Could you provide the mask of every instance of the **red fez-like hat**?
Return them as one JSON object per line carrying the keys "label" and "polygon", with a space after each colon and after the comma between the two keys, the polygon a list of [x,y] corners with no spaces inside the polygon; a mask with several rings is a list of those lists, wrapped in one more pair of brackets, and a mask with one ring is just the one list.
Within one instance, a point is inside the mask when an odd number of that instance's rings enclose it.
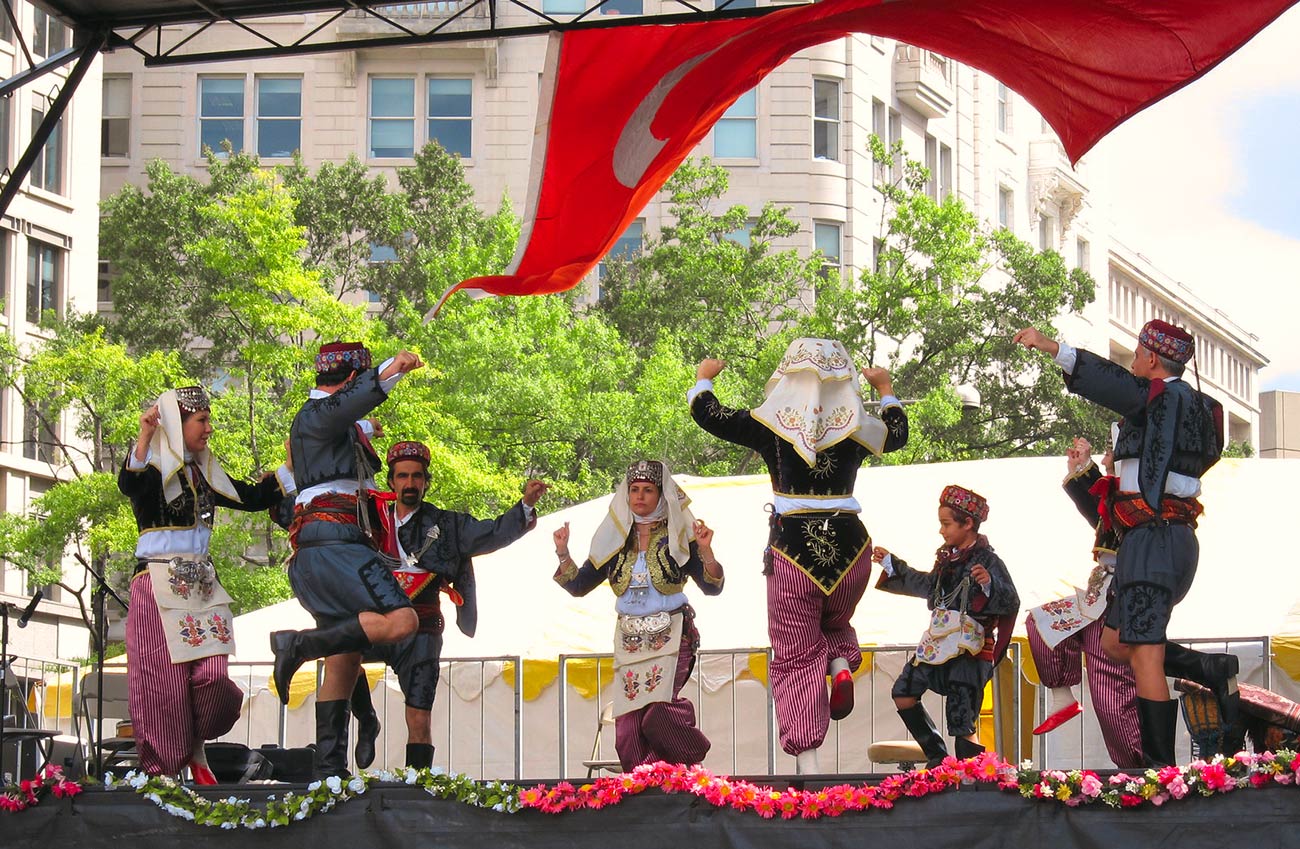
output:
{"label": "red fez-like hat", "polygon": [[394,444],[389,448],[386,459],[390,470],[395,462],[406,460],[413,460],[421,462],[426,468],[430,463],[430,449],[425,445],[416,441],[403,441]]}
{"label": "red fez-like hat", "polygon": [[950,485],[945,487],[941,494],[940,505],[965,513],[982,523],[987,519],[989,512],[988,502],[984,497],[972,491],[958,485]]}
{"label": "red fez-like hat", "polygon": [[362,371],[371,367],[372,361],[370,352],[361,342],[333,342],[321,346],[315,362],[317,374],[324,374],[338,370],[345,366],[351,370]]}
{"label": "red fez-like hat", "polygon": [[1152,319],[1145,324],[1138,337],[1139,344],[1158,355],[1181,364],[1187,363],[1194,355],[1194,338],[1186,331],[1162,320]]}

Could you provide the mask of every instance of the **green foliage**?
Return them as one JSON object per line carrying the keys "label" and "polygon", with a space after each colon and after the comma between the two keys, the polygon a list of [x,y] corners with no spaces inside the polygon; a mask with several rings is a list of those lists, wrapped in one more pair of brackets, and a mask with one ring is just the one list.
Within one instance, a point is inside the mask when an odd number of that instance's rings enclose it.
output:
{"label": "green foliage", "polygon": [[[909,409],[912,437],[906,450],[887,456],[886,462],[901,463],[1063,452],[1074,436],[1098,439],[1105,433],[1105,418],[1093,407],[1065,394],[1056,368],[1010,341],[1016,330],[1031,325],[1051,333],[1052,322],[1063,311],[1078,311],[1094,298],[1095,283],[1083,270],[1068,269],[1055,251],[1037,251],[1005,229],[985,233],[975,216],[955,196],[938,203],[923,192],[929,172],[917,162],[906,160],[895,181],[877,185],[887,203],[876,268],[864,271],[854,285],[829,281],[821,290],[815,314],[804,324],[805,332],[838,337],[851,349],[862,352],[860,365],[883,365],[891,369],[898,392],[921,401]],[[961,410],[954,387],[972,384],[982,396],[979,410]],[[901,144],[891,150],[872,136],[872,155],[879,164],[901,159]]]}
{"label": "green foliage", "polygon": [[1222,451],[1222,457],[1231,458],[1249,458],[1255,455],[1254,449],[1250,442],[1245,440],[1229,440]]}

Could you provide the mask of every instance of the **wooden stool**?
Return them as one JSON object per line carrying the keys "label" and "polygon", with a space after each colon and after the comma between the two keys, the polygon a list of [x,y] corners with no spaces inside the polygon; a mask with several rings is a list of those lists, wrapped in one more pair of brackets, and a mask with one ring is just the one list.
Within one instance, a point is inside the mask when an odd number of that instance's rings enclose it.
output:
{"label": "wooden stool", "polygon": [[870,744],[868,751],[869,758],[873,763],[884,764],[896,764],[903,772],[914,770],[918,764],[923,765],[927,762],[926,756],[919,745],[912,739],[878,741]]}

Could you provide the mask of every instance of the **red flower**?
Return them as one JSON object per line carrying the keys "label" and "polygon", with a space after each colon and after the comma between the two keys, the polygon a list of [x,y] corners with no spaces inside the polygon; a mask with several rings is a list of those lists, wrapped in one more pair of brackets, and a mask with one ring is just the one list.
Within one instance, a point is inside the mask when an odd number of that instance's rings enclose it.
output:
{"label": "red flower", "polygon": [[1121,807],[1133,807],[1141,805],[1143,801],[1142,796],[1134,794],[1124,793],[1120,795]]}

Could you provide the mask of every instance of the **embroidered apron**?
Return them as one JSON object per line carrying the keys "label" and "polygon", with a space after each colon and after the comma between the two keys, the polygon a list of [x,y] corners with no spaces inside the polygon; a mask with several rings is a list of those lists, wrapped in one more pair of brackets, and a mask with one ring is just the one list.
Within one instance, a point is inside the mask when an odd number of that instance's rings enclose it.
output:
{"label": "embroidered apron", "polygon": [[190,554],[170,554],[146,559],[147,568],[166,637],[166,643],[172,663],[183,663],[221,654],[233,654],[235,647],[230,606],[232,599],[220,583],[210,557]]}
{"label": "embroidered apron", "polygon": [[964,652],[977,656],[984,647],[985,639],[983,626],[966,612],[971,579],[967,576],[948,596],[936,599],[936,606],[931,612],[931,622],[918,644],[913,660],[913,664],[941,665]]}
{"label": "embroidered apron", "polygon": [[1108,590],[1113,577],[1111,573],[1104,565],[1099,563],[1093,569],[1086,588],[1076,587],[1074,594],[1044,604],[1031,610],[1029,614],[1043,640],[1050,649],[1054,649],[1066,638],[1077,633],[1103,616],[1107,605]]}
{"label": "embroidered apron", "polygon": [[665,611],[643,616],[618,615],[614,637],[614,715],[618,716],[638,710],[652,703],[672,701],[672,691],[683,630],[684,616],[682,612],[669,613]]}

